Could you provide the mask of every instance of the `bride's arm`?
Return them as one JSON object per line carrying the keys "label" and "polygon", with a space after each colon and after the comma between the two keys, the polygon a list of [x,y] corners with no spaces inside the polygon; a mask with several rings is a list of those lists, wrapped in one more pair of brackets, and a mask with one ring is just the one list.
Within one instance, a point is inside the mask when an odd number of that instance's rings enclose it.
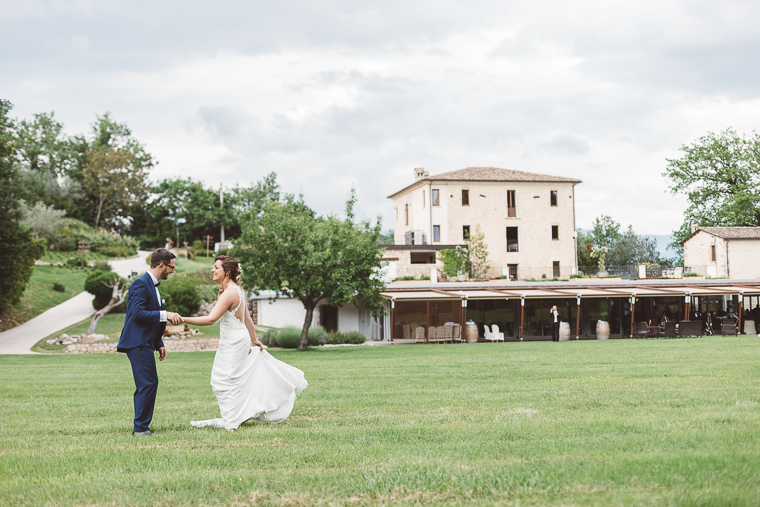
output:
{"label": "bride's arm", "polygon": [[251,346],[258,346],[263,351],[263,344],[257,339],[256,334],[255,327],[248,310],[247,305],[244,311],[245,317],[245,324],[251,338]]}
{"label": "bride's arm", "polygon": [[236,291],[225,291],[219,298],[213,309],[211,311],[208,316],[200,317],[182,317],[184,323],[199,326],[208,326],[214,324],[223,314],[226,311],[230,308],[233,302],[233,298],[237,298]]}

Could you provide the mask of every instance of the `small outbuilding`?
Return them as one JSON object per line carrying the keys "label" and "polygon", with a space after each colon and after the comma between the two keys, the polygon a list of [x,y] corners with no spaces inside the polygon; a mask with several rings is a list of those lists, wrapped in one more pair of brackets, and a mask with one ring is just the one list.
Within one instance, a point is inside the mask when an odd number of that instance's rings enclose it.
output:
{"label": "small outbuilding", "polygon": [[760,227],[694,227],[692,233],[680,243],[684,248],[684,272],[693,272],[703,276],[715,278],[745,279],[760,278]]}

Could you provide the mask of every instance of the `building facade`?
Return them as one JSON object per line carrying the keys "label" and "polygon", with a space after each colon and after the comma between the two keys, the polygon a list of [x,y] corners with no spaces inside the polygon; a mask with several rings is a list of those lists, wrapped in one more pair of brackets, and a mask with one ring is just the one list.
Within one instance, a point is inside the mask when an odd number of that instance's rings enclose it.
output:
{"label": "building facade", "polygon": [[415,169],[413,183],[390,196],[394,203],[394,240],[395,244],[434,245],[462,245],[478,228],[483,232],[489,255],[490,277],[507,275],[514,279],[566,278],[578,271],[575,238],[575,202],[574,187],[581,180],[489,167],[472,167],[432,176],[422,169]]}
{"label": "building facade", "polygon": [[760,253],[760,227],[694,227],[692,234],[680,243],[684,248],[684,269],[705,276],[716,278],[721,277],[736,279],[760,278],[760,264],[758,260]]}

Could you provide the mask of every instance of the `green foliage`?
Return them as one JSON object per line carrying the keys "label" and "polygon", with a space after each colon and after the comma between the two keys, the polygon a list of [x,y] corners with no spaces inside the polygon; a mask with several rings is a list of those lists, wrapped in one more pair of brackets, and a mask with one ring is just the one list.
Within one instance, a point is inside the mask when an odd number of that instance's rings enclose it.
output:
{"label": "green foliage", "polygon": [[165,301],[164,305],[167,310],[178,313],[184,316],[188,316],[196,313],[199,309],[202,301],[197,289],[198,281],[188,277],[177,275],[172,275],[167,280],[162,282],[160,289],[161,296]]}
{"label": "green foliage", "polygon": [[10,102],[0,99],[0,264],[2,271],[0,278],[0,314],[19,302],[32,275],[35,260],[44,254],[46,247],[44,240],[34,239],[29,228],[21,224],[21,212],[19,208],[19,194],[23,188],[20,184],[17,171],[13,163],[14,149],[13,130],[15,125],[8,115],[11,108]]}
{"label": "green foliage", "polygon": [[112,268],[108,261],[96,261],[93,267],[94,270],[105,271],[112,271]]}
{"label": "green foliage", "polygon": [[684,213],[684,224],[673,234],[674,240],[669,246],[682,260],[683,248],[680,244],[691,232],[691,225],[706,226],[760,226],[760,187],[758,183],[760,176],[760,133],[754,132],[751,136],[740,135],[730,128],[717,134],[711,132],[688,145],[681,146],[682,157],[675,159],[667,159],[668,165],[663,175],[669,183],[671,192],[688,196],[689,205]]}
{"label": "green foliage", "polygon": [[64,291],[65,293],[66,289],[64,285],[60,283],[56,282],[55,282],[52,287],[54,291],[63,293]]}
{"label": "green foliage", "polygon": [[575,273],[577,274],[572,274],[570,275],[570,279],[576,279],[589,278],[589,276],[583,273]]}
{"label": "green foliage", "polygon": [[301,300],[307,312],[299,349],[304,349],[308,343],[307,334],[314,310],[321,300],[339,307],[351,301],[363,308],[378,312],[382,309],[383,298],[380,293],[384,285],[379,275],[382,266],[381,251],[377,248],[380,231],[379,219],[374,227],[367,221],[354,223],[355,194],[353,191],[346,205],[346,219],[333,216],[319,217],[300,200],[288,195],[284,201],[269,200],[258,215],[249,214],[246,218],[240,243],[233,255],[240,260],[246,285],[261,290],[269,290]]}
{"label": "green foliage", "polygon": [[350,331],[346,332],[333,332],[328,335],[327,340],[327,344],[362,344],[366,342],[366,337],[362,334],[357,331]]}
{"label": "green foliage", "polygon": [[697,277],[701,276],[697,273],[693,272],[687,272],[683,274],[683,277],[687,278],[688,277]]}
{"label": "green foliage", "polygon": [[589,237],[593,245],[600,247],[605,247],[611,248],[617,240],[621,238],[620,228],[620,224],[607,215],[602,215],[594,220],[592,231],[590,232]]}
{"label": "green foliage", "polygon": [[415,280],[414,276],[408,275],[404,276],[403,276],[395,278],[394,281],[411,281]]}
{"label": "green foliage", "polygon": [[[300,344],[302,329],[292,326],[288,326],[280,329],[270,329],[264,333],[259,338],[261,342],[265,345],[273,347],[290,348],[298,348]],[[325,344],[328,339],[328,335],[322,326],[311,326],[308,332],[308,346],[319,346]]]}
{"label": "green foliage", "polygon": [[102,229],[98,230],[91,227],[78,220],[71,220],[70,225],[72,233],[72,237],[77,244],[80,241],[86,241],[90,243],[90,249],[108,256],[121,257],[135,255],[139,245],[135,239],[127,235],[121,235],[113,231],[109,232]]}
{"label": "green foliage", "polygon": [[45,240],[48,247],[58,249],[60,244],[66,239],[71,237],[71,231],[68,225],[69,221],[64,218],[65,210],[57,210],[40,202],[31,206],[23,202],[21,203],[22,217],[22,224],[30,228],[36,238],[41,238]]}
{"label": "green foliage", "polygon": [[580,229],[577,230],[577,266],[592,266],[596,261],[591,256],[592,250],[594,245],[592,236]]}
{"label": "green foliage", "polygon": [[578,242],[578,255],[579,265],[586,266],[598,264],[601,271],[604,266],[632,265],[648,263],[660,263],[664,265],[670,265],[670,260],[661,258],[658,252],[655,239],[650,237],[636,234],[631,226],[621,234],[621,225],[609,216],[603,215],[594,220],[594,227],[588,235],[579,231]]}
{"label": "green foliage", "polygon": [[469,256],[469,250],[458,246],[456,249],[450,250],[442,250],[437,253],[443,264],[443,274],[449,277],[455,277],[459,274],[470,273],[471,267]]}
{"label": "green foliage", "polygon": [[489,269],[487,245],[485,240],[485,236],[479,224],[475,226],[475,232],[471,234],[470,238],[466,240],[467,248],[469,254],[468,258],[471,266],[471,273],[473,278],[480,279],[487,278]]}
{"label": "green foliage", "polygon": [[118,283],[120,279],[119,275],[112,271],[94,270],[86,279],[84,285],[84,290],[95,296],[92,303],[94,308],[98,310],[104,307],[110,302],[113,292],[113,288],[114,284]]}

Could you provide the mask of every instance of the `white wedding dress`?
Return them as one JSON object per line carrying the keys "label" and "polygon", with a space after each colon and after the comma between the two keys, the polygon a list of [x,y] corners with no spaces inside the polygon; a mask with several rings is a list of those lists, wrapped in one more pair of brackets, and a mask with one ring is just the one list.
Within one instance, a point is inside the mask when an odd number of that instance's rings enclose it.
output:
{"label": "white wedding dress", "polygon": [[236,286],[239,298],[238,306],[232,311],[226,311],[220,319],[220,340],[213,364],[210,383],[219,405],[221,418],[199,421],[190,421],[194,427],[216,426],[231,430],[236,429],[244,422],[251,419],[264,422],[281,422],[289,416],[294,406],[296,396],[309,386],[302,371],[275,358],[267,352],[251,346],[251,339],[244,322],[246,307],[242,304],[245,299],[243,290]]}

